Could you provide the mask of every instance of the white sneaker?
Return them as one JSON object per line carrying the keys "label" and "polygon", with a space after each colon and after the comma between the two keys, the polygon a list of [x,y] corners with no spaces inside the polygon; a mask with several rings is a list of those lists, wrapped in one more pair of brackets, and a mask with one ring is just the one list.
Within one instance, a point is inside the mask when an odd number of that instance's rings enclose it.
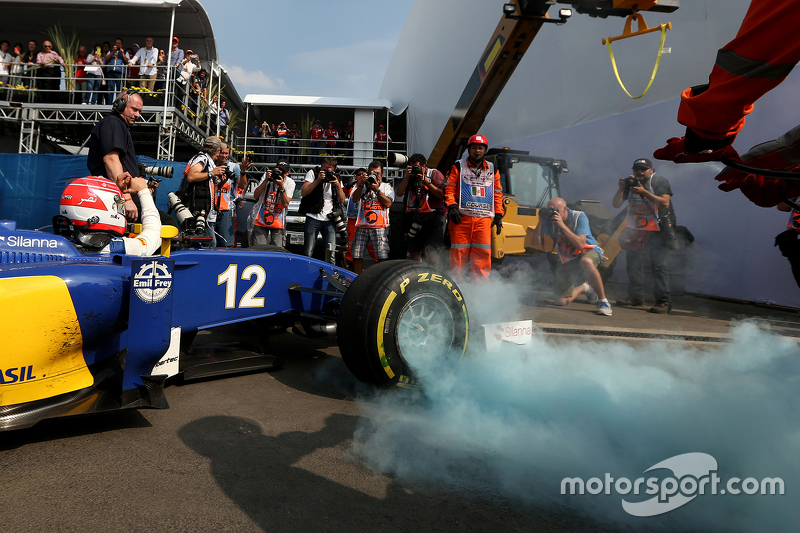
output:
{"label": "white sneaker", "polygon": [[612,311],[609,303],[601,301],[597,303],[597,307],[596,314],[601,315],[608,316],[612,316]]}
{"label": "white sneaker", "polygon": [[585,288],[584,293],[587,299],[587,303],[593,304],[597,303],[599,299],[595,291],[588,283],[584,283]]}

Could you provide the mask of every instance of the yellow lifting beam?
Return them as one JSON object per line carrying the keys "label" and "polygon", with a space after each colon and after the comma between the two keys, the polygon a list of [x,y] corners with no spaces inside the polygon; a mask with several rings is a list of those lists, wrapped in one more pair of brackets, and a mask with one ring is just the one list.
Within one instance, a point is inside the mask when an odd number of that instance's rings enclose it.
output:
{"label": "yellow lifting beam", "polygon": [[[642,15],[634,11],[626,20],[622,35],[602,39],[602,44],[607,45],[614,72],[618,82],[624,91],[630,98],[635,99],[640,98],[646,94],[654,81],[659,65],[664,46],[666,35],[666,31],[672,29],[671,22],[652,27],[648,27]],[[655,32],[661,30],[661,38],[656,62],[648,84],[644,91],[638,96],[632,96],[625,86],[621,79],[611,45],[612,42],[649,33]],[[637,20],[637,32],[632,32],[632,21]]]}

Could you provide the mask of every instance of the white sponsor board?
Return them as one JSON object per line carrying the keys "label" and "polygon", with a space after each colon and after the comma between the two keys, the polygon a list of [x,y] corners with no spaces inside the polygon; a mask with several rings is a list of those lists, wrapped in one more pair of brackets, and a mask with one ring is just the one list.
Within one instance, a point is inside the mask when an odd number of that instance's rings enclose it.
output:
{"label": "white sponsor board", "polygon": [[522,345],[528,344],[532,340],[533,325],[532,320],[509,322],[482,325],[484,329],[487,350],[496,350],[502,348],[504,342]]}

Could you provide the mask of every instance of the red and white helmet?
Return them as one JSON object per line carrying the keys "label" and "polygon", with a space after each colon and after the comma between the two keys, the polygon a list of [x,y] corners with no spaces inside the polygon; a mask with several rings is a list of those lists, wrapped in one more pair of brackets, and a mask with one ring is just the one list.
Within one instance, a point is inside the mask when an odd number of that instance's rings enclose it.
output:
{"label": "red and white helmet", "polygon": [[68,184],[61,195],[60,204],[60,214],[68,218],[71,222],[74,228],[76,240],[83,245],[101,248],[112,238],[122,236],[126,228],[126,221],[124,213],[124,196],[116,184],[104,178],[89,176],[77,179]]}
{"label": "red and white helmet", "polygon": [[485,136],[484,136],[480,134],[475,134],[470,137],[470,138],[467,144],[467,146],[471,145],[472,144],[482,144],[488,148],[488,142]]}

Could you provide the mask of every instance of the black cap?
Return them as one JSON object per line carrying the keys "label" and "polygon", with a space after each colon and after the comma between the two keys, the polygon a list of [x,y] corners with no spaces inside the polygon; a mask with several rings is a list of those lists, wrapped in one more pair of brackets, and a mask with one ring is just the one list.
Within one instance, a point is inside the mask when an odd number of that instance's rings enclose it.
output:
{"label": "black cap", "polygon": [[635,160],[633,164],[633,168],[642,167],[646,167],[644,168],[649,169],[653,168],[652,162],[649,159],[645,158],[642,158]]}
{"label": "black cap", "polygon": [[284,161],[280,161],[276,164],[276,168],[277,168],[284,172],[284,173],[291,172],[291,168],[288,162]]}

